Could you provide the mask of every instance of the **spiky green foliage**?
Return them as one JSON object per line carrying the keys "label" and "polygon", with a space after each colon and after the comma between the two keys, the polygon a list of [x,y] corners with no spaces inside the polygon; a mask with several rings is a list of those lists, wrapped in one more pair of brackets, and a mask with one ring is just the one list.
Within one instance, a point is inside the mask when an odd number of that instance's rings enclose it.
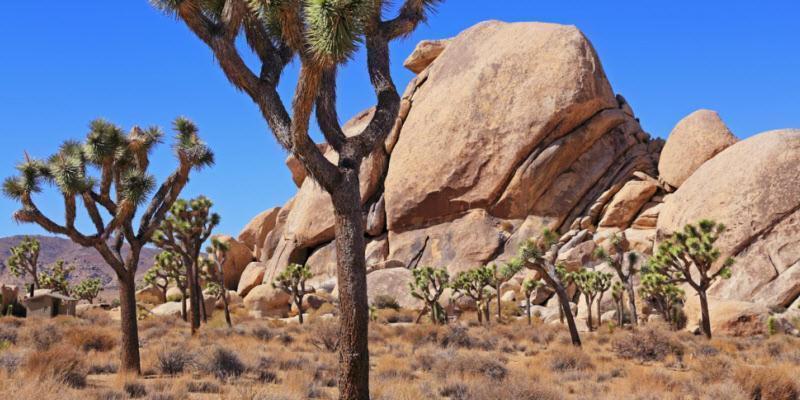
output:
{"label": "spiky green foliage", "polygon": [[[624,252],[627,245],[627,240],[624,234],[615,234],[608,240],[615,254],[610,254],[602,247],[598,247],[593,254],[596,259],[606,263],[613,268],[623,287],[628,294],[629,303],[629,307],[631,315],[631,322],[634,326],[638,324],[638,314],[635,299],[635,289],[631,278],[639,272],[636,267],[638,260],[637,254],[633,252],[627,253],[627,260],[624,256]],[[624,293],[619,294],[624,297]],[[621,318],[618,322],[622,322]]]}
{"label": "spiky green foliage", "polygon": [[674,329],[678,329],[679,319],[678,315],[680,312],[679,306],[685,302],[685,293],[676,282],[671,280],[668,276],[662,273],[657,269],[647,265],[642,270],[640,276],[640,297],[660,312],[666,322],[670,324]]}
{"label": "spiky green foliage", "polygon": [[508,262],[500,265],[496,264],[492,264],[488,266],[492,274],[492,286],[496,294],[497,306],[497,313],[498,323],[502,318],[501,289],[502,285],[510,280],[519,272],[524,268],[521,259],[516,258]]}
{"label": "spiky green foliage", "polygon": [[278,275],[272,283],[273,288],[279,289],[290,295],[294,304],[298,309],[298,320],[301,325],[304,321],[303,315],[304,311],[302,302],[304,297],[311,291],[306,288],[306,281],[312,277],[310,266],[292,263]]}
{"label": "spiky green foliage", "polygon": [[217,238],[212,238],[211,243],[206,249],[208,256],[205,260],[205,269],[209,277],[206,289],[214,296],[223,300],[224,310],[226,321],[229,327],[233,327],[229,309],[229,305],[228,292],[224,285],[224,266],[226,263],[229,247],[228,243],[222,241]]}
{"label": "spiky green foliage", "polygon": [[[166,293],[170,285],[173,284],[182,292],[182,299],[185,299],[188,287],[186,267],[181,256],[173,252],[167,251],[163,251],[156,255],[153,266],[147,271],[143,277],[144,282],[157,288],[162,292],[162,297],[167,301]],[[186,318],[185,311],[181,316]]]}
{"label": "spiky green foliage", "polygon": [[648,274],[654,285],[663,285],[667,287],[672,284],[681,283],[686,283],[696,291],[700,299],[702,318],[701,328],[707,337],[711,337],[710,318],[708,308],[706,291],[718,278],[727,279],[731,276],[731,267],[734,263],[734,258],[728,258],[718,264],[721,253],[715,244],[719,238],[726,230],[725,226],[710,220],[702,220],[695,224],[687,224],[682,231],[676,232],[661,242],[655,254],[648,262]]}
{"label": "spiky green foliage", "polygon": [[370,17],[374,14],[375,0],[305,0],[305,12],[307,24],[307,30],[306,34],[309,50],[320,65],[335,65],[350,59],[357,49],[357,46],[361,41]]}
{"label": "spiky green foliage", "polygon": [[446,322],[447,317],[444,308],[439,304],[439,300],[445,288],[448,286],[450,277],[446,269],[425,266],[413,269],[412,271],[414,279],[409,283],[409,289],[412,296],[420,300],[425,304],[425,308],[421,311],[417,319],[418,322],[420,318],[425,312],[430,312],[431,322],[435,324],[442,324]]}
{"label": "spiky green foliage", "polygon": [[523,295],[524,293],[526,304],[526,313],[528,322],[528,326],[532,324],[531,306],[531,297],[536,290],[543,286],[543,282],[540,280],[535,280],[530,278],[526,278],[522,283],[521,288]]}
{"label": "spiky green foliage", "polygon": [[13,276],[24,280],[26,276],[30,277],[30,284],[32,288],[36,289],[40,287],[37,270],[40,251],[40,243],[36,238],[32,237],[26,236],[15,246],[9,249],[11,255],[5,260],[5,264]]}
{"label": "spiky green foliage", "polygon": [[625,288],[621,281],[614,281],[611,288],[612,293],[612,297],[614,304],[616,313],[617,321],[617,326],[622,326],[624,322],[624,294]]}
{"label": "spiky green foliage", "polygon": [[450,284],[453,291],[454,296],[466,296],[475,301],[477,307],[479,323],[482,323],[485,316],[488,324],[488,304],[494,294],[490,289],[492,282],[492,270],[486,266],[460,272],[457,274]]}
{"label": "spiky green foliage", "polygon": [[596,300],[598,300],[597,312],[598,324],[599,326],[601,313],[599,304],[602,300],[603,295],[609,288],[610,290],[613,274],[589,269],[582,269],[582,270],[570,273],[572,280],[576,285],[584,297],[587,308],[587,326],[591,332],[594,330],[592,315],[592,307]]}
{"label": "spiky green foliage", "polygon": [[72,293],[69,284],[69,276],[75,270],[75,266],[72,264],[68,264],[62,260],[58,260],[40,273],[38,277],[41,289],[49,289],[55,292],[68,296]]}
{"label": "spiky green foliage", "polygon": [[80,300],[84,300],[92,304],[94,300],[98,295],[102,288],[102,281],[98,278],[88,278],[78,283],[78,284],[71,288],[71,296],[72,296]]}

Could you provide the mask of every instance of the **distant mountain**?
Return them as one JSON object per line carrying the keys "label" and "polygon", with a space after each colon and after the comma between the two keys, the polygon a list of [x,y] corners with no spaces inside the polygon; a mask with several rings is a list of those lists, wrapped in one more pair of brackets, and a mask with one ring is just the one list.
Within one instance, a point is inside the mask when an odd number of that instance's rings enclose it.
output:
{"label": "distant mountain", "polygon": [[[100,278],[106,290],[117,288],[116,276],[111,267],[107,265],[98,252],[93,248],[84,248],[67,239],[56,237],[33,235],[41,242],[40,259],[40,269],[49,265],[60,259],[76,265],[75,271],[70,275],[69,280],[73,284],[87,278]],[[24,236],[0,237],[0,283],[21,284],[21,280],[13,277],[5,264],[5,260],[10,256],[10,248],[18,244]],[[154,257],[161,251],[155,248],[146,247],[142,251],[137,275],[137,281],[153,263]]]}

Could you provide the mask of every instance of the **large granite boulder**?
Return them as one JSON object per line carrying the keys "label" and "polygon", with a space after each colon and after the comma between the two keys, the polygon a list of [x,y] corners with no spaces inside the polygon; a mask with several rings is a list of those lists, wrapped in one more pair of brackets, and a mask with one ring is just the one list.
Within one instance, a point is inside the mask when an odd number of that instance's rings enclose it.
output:
{"label": "large granite boulder", "polygon": [[418,43],[414,51],[406,59],[402,65],[413,72],[418,74],[430,65],[445,49],[450,41],[448,38],[443,40],[424,40]]}
{"label": "large granite boulder", "polygon": [[218,235],[214,237],[229,248],[223,268],[223,283],[226,288],[232,290],[236,290],[242,273],[248,264],[254,260],[253,251],[244,244],[235,239],[230,236],[224,235]]}
{"label": "large granite boulder", "polygon": [[662,151],[658,166],[660,176],[665,182],[674,187],[678,187],[705,162],[736,142],[737,140],[716,112],[702,109],[692,113],[680,121],[671,132]]}
{"label": "large granite boulder", "polygon": [[262,283],[266,269],[266,264],[259,262],[250,262],[244,270],[239,280],[236,292],[239,296],[244,297],[254,288]]}
{"label": "large granite boulder", "polygon": [[290,297],[287,293],[268,284],[265,284],[254,287],[243,299],[244,306],[252,317],[256,318],[273,317],[285,317],[288,313],[290,309]]}
{"label": "large granite boulder", "polygon": [[762,133],[732,145],[701,166],[680,187],[675,193],[666,199],[658,218],[659,237],[682,228],[686,223],[695,223],[702,219],[709,219],[725,224],[728,228],[716,244],[722,251],[721,260],[733,256],[738,260],[732,268],[732,279],[720,281],[711,288],[710,294],[721,299],[761,303],[770,306],[788,306],[800,295],[797,278],[800,267],[800,174],[797,169],[800,164],[800,130],[780,130]]}
{"label": "large granite boulder", "polygon": [[274,207],[259,214],[251,220],[239,234],[237,240],[252,250],[256,259],[260,259],[262,249],[264,245],[267,235],[274,229],[280,209],[280,207]]}
{"label": "large granite boulder", "polygon": [[393,268],[375,271],[367,275],[368,300],[371,305],[378,295],[386,295],[395,299],[401,308],[408,309],[420,309],[423,305],[422,301],[410,295],[409,285],[413,280],[413,275],[410,270],[403,268]]}

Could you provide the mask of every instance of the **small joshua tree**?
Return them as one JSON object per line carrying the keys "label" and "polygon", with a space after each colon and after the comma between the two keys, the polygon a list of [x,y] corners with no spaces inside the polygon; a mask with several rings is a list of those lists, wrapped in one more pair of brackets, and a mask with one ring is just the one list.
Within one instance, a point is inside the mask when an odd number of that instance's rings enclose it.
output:
{"label": "small joshua tree", "polygon": [[24,280],[26,276],[30,276],[31,281],[29,285],[29,293],[32,296],[35,289],[40,289],[40,284],[38,278],[38,262],[40,250],[40,243],[36,238],[27,236],[18,244],[10,249],[11,254],[5,262],[10,271],[13,276]]}
{"label": "small joshua tree", "polygon": [[546,228],[538,239],[530,239],[520,247],[520,258],[526,267],[537,271],[545,282],[555,291],[570,332],[572,344],[579,347],[581,346],[581,342],[570,306],[570,300],[560,277],[556,269],[556,260],[560,246],[555,233]]}
{"label": "small joshua tree", "polygon": [[679,287],[677,282],[673,281],[670,277],[660,272],[660,270],[649,265],[645,265],[640,275],[641,282],[640,291],[640,295],[642,299],[650,304],[660,312],[666,322],[674,329],[679,329],[679,306],[685,302],[685,292]]}
{"label": "small joshua tree", "polygon": [[609,273],[585,269],[571,273],[572,279],[584,297],[587,308],[587,326],[590,332],[594,330],[592,311],[592,307],[597,299],[597,318],[599,327],[601,312],[600,303],[605,292],[610,288],[612,275]]}
{"label": "small joshua tree", "polygon": [[480,267],[471,270],[463,271],[457,274],[455,278],[450,285],[455,295],[464,295],[476,302],[478,322],[482,324],[484,319],[489,324],[489,316],[488,303],[493,294],[488,288],[491,284],[492,276],[490,270],[484,267]]}
{"label": "small joshua tree", "polygon": [[[46,161],[35,160],[26,155],[25,159],[17,168],[20,175],[4,180],[3,187],[4,194],[23,205],[14,215],[16,222],[35,223],[51,233],[67,236],[78,245],[94,248],[115,272],[119,285],[121,328],[122,335],[120,343],[121,358],[120,373],[141,373],[135,292],[135,277],[141,252],[188,181],[191,171],[213,164],[213,154],[199,138],[196,126],[184,118],[177,118],[174,124],[177,132],[174,150],[179,164],[157,190],[155,178],[148,172],[150,151],[161,141],[163,134],[158,128],[141,129],[135,126],[126,136],[119,127],[102,120],[93,121],[84,143],[66,141],[58,152]],[[64,223],[59,223],[45,215],[38,207],[34,196],[42,191],[42,184],[54,185],[64,200]],[[82,202],[94,233],[81,232],[76,225],[78,201]],[[138,209],[148,203],[139,220],[135,222]],[[89,176],[92,170],[100,171],[98,177]]]}
{"label": "small joshua tree", "polygon": [[145,281],[155,285],[163,290],[165,300],[167,300],[166,293],[170,283],[175,283],[175,285],[181,293],[181,316],[185,322],[188,320],[186,301],[187,301],[188,285],[188,279],[185,265],[182,257],[175,253],[170,251],[161,251],[156,257],[153,265],[144,276]]}
{"label": "small joshua tree", "polygon": [[626,234],[622,233],[611,237],[610,242],[615,254],[611,255],[599,246],[594,253],[594,257],[605,262],[614,269],[623,287],[627,291],[631,316],[631,322],[633,326],[638,325],[638,315],[635,300],[635,292],[633,278],[638,272],[636,269],[637,259],[636,253],[628,253],[627,262],[627,269],[624,263],[624,251],[627,244]]}
{"label": "small joshua tree", "polygon": [[498,322],[501,322],[502,316],[502,308],[500,292],[501,286],[513,278],[517,273],[523,269],[523,266],[521,261],[517,259],[513,259],[508,263],[499,266],[496,264],[492,264],[487,268],[491,271],[492,277],[492,286],[496,295],[497,305],[497,318]]}
{"label": "small joshua tree", "polygon": [[656,253],[650,260],[649,265],[653,270],[668,277],[665,283],[688,283],[697,293],[699,297],[702,317],[701,329],[704,335],[710,339],[712,335],[708,306],[707,289],[719,278],[728,279],[731,275],[730,267],[734,264],[733,258],[727,258],[714,270],[715,265],[721,254],[719,249],[715,248],[715,243],[725,230],[725,226],[709,220],[701,220],[697,225],[687,224],[682,231],[676,232],[670,236],[660,244]]}
{"label": "small joshua tree", "polygon": [[532,325],[531,304],[531,297],[536,290],[540,288],[544,284],[539,280],[534,280],[530,278],[526,278],[522,284],[521,290],[525,296],[526,304],[526,310],[528,325]]}
{"label": "small joshua tree", "polygon": [[54,292],[62,294],[66,296],[70,296],[69,276],[75,269],[74,265],[65,263],[63,260],[58,260],[48,268],[39,273],[38,279],[40,283],[40,287],[44,289],[49,289]]}
{"label": "small joshua tree", "polygon": [[233,327],[229,309],[229,299],[228,292],[224,284],[224,272],[223,267],[226,262],[229,246],[216,238],[212,238],[211,245],[206,248],[206,252],[210,256],[204,260],[208,274],[213,279],[214,283],[219,289],[218,297],[222,299],[223,303],[226,322],[229,327]]}
{"label": "small joshua tree", "polygon": [[430,311],[431,315],[431,322],[435,324],[445,324],[447,319],[446,313],[439,303],[439,299],[449,283],[449,274],[444,268],[422,267],[413,270],[413,281],[409,282],[409,287],[412,296],[424,302],[424,308],[420,312],[416,320],[418,324],[423,314]]}
{"label": "small joshua tree", "polygon": [[200,325],[201,317],[205,320],[205,309],[200,282],[200,257],[203,243],[211,236],[213,230],[220,222],[219,215],[210,211],[213,204],[206,196],[201,196],[188,201],[180,199],[173,204],[168,215],[153,236],[153,243],[160,248],[180,255],[186,270],[191,310],[191,333],[195,334]]}
{"label": "small joshua tree", "polygon": [[292,263],[281,273],[277,276],[272,284],[272,286],[285,292],[291,296],[293,302],[298,309],[298,322],[303,325],[303,300],[306,294],[314,292],[310,290],[306,290],[305,281],[313,276],[308,265],[303,265]]}
{"label": "small joshua tree", "polygon": [[168,291],[170,282],[165,274],[158,266],[154,265],[146,271],[142,278],[143,283],[147,286],[152,287],[158,290],[160,295],[159,296],[162,301],[166,301]]}
{"label": "small joshua tree", "polygon": [[76,285],[71,289],[71,295],[76,298],[80,300],[85,300],[92,305],[94,300],[98,295],[102,287],[102,281],[98,278],[90,278],[82,281]]}

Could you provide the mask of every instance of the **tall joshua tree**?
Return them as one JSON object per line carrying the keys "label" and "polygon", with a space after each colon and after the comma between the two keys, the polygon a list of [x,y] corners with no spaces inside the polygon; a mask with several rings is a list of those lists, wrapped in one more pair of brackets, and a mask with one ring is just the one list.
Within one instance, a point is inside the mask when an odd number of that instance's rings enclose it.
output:
{"label": "tall joshua tree", "polygon": [[522,291],[525,296],[526,304],[526,310],[528,325],[532,325],[531,304],[531,297],[536,290],[542,286],[542,282],[539,280],[535,280],[530,278],[526,278],[523,282],[521,287]]}
{"label": "tall joshua tree", "polygon": [[304,321],[303,316],[304,311],[302,303],[304,296],[312,291],[306,289],[306,280],[312,277],[311,271],[309,266],[292,263],[280,274],[277,276],[272,284],[273,287],[281,290],[291,296],[292,301],[298,310],[298,320],[301,325]]}
{"label": "tall joshua tree", "polygon": [[71,292],[69,285],[69,276],[76,268],[74,264],[68,264],[62,260],[58,260],[40,273],[38,278],[41,288],[45,289],[49,289],[54,292],[69,296]]}
{"label": "tall joshua tree", "polygon": [[[248,95],[257,105],[279,144],[297,158],[316,182],[331,195],[335,217],[338,283],[342,313],[340,324],[340,351],[339,390],[341,399],[367,399],[369,395],[369,360],[367,338],[369,315],[366,287],[364,224],[359,194],[359,170],[363,159],[384,142],[396,119],[400,106],[400,99],[390,73],[389,43],[412,32],[440,0],[404,0],[396,17],[384,21],[383,14],[389,4],[387,0],[152,0],[153,5],[181,19],[195,35],[210,48],[223,71],[234,86]],[[359,43],[365,43],[368,72],[377,100],[374,116],[362,132],[347,138],[340,127],[336,104],[337,67],[349,60],[359,47]],[[295,58],[299,59],[300,70],[290,115],[278,93],[277,87],[284,68]],[[310,117],[315,105],[317,122],[326,140],[340,156],[335,165],[326,159],[308,134]],[[260,62],[258,73],[249,68],[236,44],[241,34]]]}
{"label": "tall joshua tree", "polygon": [[165,300],[167,300],[166,293],[170,282],[174,282],[176,286],[181,293],[181,316],[184,321],[187,321],[187,309],[186,304],[188,289],[188,285],[186,267],[181,256],[171,251],[163,251],[156,256],[154,264],[147,272],[143,278],[145,282],[155,286],[161,290]]}
{"label": "tall joshua tree", "polygon": [[228,291],[224,284],[224,271],[223,266],[225,265],[229,248],[228,244],[221,241],[216,238],[212,238],[211,243],[206,249],[206,253],[210,256],[204,259],[206,264],[208,274],[214,282],[214,286],[219,290],[218,296],[222,299],[223,303],[225,319],[229,328],[232,327],[232,322],[229,307],[229,298]]}
{"label": "tall joshua tree", "polygon": [[609,254],[604,248],[600,247],[596,249],[594,254],[595,258],[599,259],[605,262],[614,269],[620,281],[628,295],[629,307],[631,315],[631,324],[634,326],[638,325],[638,316],[635,298],[635,292],[633,278],[637,273],[636,265],[638,258],[635,252],[628,253],[627,262],[627,268],[625,268],[625,262],[624,251],[627,244],[625,233],[613,235],[609,240],[614,251],[613,255]]}
{"label": "tall joshua tree", "polygon": [[98,278],[89,278],[82,281],[76,285],[70,290],[70,294],[74,297],[80,300],[85,300],[92,305],[94,300],[98,295],[102,287],[102,281]]}
{"label": "tall joshua tree", "polygon": [[185,267],[188,286],[191,312],[191,334],[195,334],[200,325],[202,308],[204,304],[200,281],[200,257],[203,243],[210,238],[213,230],[220,222],[219,215],[210,211],[213,204],[206,196],[201,196],[188,201],[180,199],[173,204],[168,215],[163,221],[153,237],[154,244],[160,248],[174,253],[180,256]]}
{"label": "tall joshua tree", "polygon": [[581,342],[570,306],[570,300],[564,285],[556,267],[556,260],[560,246],[555,233],[546,228],[538,239],[529,239],[519,248],[520,258],[526,267],[537,271],[545,282],[555,291],[562,310],[562,314],[565,318],[567,322],[573,346],[581,347]]}
{"label": "tall joshua tree", "polygon": [[487,268],[491,271],[492,279],[492,286],[495,290],[497,305],[497,317],[499,323],[502,319],[501,289],[501,286],[513,278],[517,273],[523,269],[522,263],[519,259],[515,259],[502,265],[492,264]]}
{"label": "tall joshua tree", "polygon": [[430,311],[431,321],[434,324],[444,324],[447,319],[444,308],[439,304],[439,299],[449,283],[449,274],[444,268],[422,267],[413,269],[413,275],[414,279],[409,283],[409,288],[412,296],[424,302],[425,307],[420,312],[416,320],[417,324],[426,311]]}
{"label": "tall joshua tree", "polygon": [[38,279],[38,262],[40,251],[40,243],[36,238],[27,236],[18,244],[10,249],[11,254],[5,262],[11,273],[14,277],[25,279],[26,276],[30,276],[31,282],[29,286],[30,295],[33,296],[34,290],[40,288],[40,283]]}
{"label": "tall joshua tree", "polygon": [[[213,154],[199,138],[196,127],[187,119],[179,118],[174,122],[177,133],[174,148],[178,166],[150,197],[156,187],[155,178],[148,173],[150,151],[161,141],[163,134],[158,128],[141,129],[135,126],[127,135],[118,127],[101,119],[91,123],[90,132],[83,143],[66,141],[57,153],[45,161],[35,160],[26,155],[25,160],[17,167],[19,175],[5,180],[3,186],[5,195],[21,203],[22,208],[13,215],[18,222],[38,224],[49,232],[66,236],[79,245],[94,248],[115,272],[119,283],[122,337],[120,343],[121,355],[120,372],[140,373],[140,365],[135,293],[135,276],[142,248],[150,241],[153,234],[187,183],[191,171],[213,163]],[[52,184],[60,193],[64,203],[64,221],[60,224],[41,212],[33,197],[41,191],[42,184]],[[94,232],[85,234],[76,226],[77,202],[82,202]],[[135,224],[137,212],[147,202],[147,207]],[[99,171],[99,177],[90,177],[90,171]],[[122,250],[127,242],[127,252]]]}
{"label": "tall joshua tree", "polygon": [[492,280],[492,271],[485,267],[480,267],[474,269],[460,272],[456,275],[450,285],[456,295],[464,295],[476,302],[478,322],[482,324],[485,317],[486,323],[489,324],[489,314],[488,303],[491,298],[492,294],[487,288],[491,286]]}
{"label": "tall joshua tree", "polygon": [[597,303],[597,316],[598,326],[600,325],[601,311],[600,303],[604,294],[611,286],[611,282],[612,274],[586,269],[579,270],[581,271],[571,273],[571,277],[583,295],[587,306],[587,327],[590,332],[594,330],[592,310],[593,304]]}
{"label": "tall joshua tree", "polygon": [[702,322],[701,326],[703,334],[710,339],[712,335],[711,330],[707,293],[708,288],[719,278],[728,279],[731,275],[730,267],[734,264],[734,259],[728,258],[714,269],[715,264],[721,255],[720,250],[715,247],[715,243],[725,230],[725,226],[709,220],[701,220],[697,225],[687,224],[684,229],[671,235],[659,245],[655,255],[650,259],[649,264],[652,273],[659,273],[665,276],[664,284],[686,283],[694,289],[699,297],[702,317]]}

